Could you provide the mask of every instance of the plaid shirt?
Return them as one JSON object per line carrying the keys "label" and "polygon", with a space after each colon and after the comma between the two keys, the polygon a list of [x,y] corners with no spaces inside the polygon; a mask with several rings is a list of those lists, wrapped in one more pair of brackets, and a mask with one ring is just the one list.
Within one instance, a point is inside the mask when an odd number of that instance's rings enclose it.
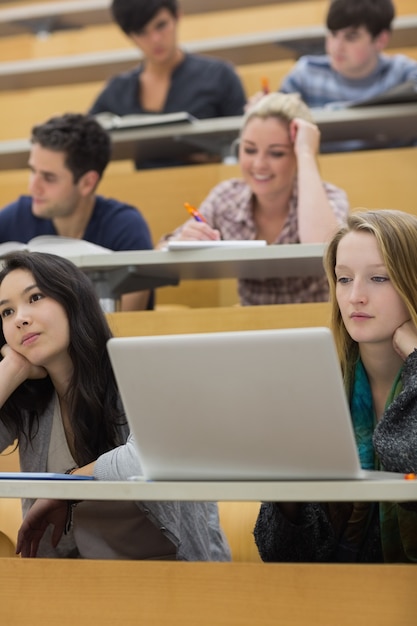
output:
{"label": "plaid shirt", "polygon": [[[252,193],[249,187],[242,179],[230,179],[219,184],[214,188],[200,206],[199,210],[211,227],[220,231],[222,239],[247,240],[256,239],[257,233],[252,211]],[[328,289],[326,277],[288,277],[275,279],[259,280],[239,280],[239,297],[242,305],[261,305],[324,301],[328,299]],[[297,184],[295,183],[287,217],[280,234],[274,244],[300,243],[298,231],[297,198]],[[344,191],[328,183],[323,183],[329,200],[336,216],[341,223],[345,221],[349,208],[348,199]],[[173,236],[178,235],[183,226],[174,231]]]}

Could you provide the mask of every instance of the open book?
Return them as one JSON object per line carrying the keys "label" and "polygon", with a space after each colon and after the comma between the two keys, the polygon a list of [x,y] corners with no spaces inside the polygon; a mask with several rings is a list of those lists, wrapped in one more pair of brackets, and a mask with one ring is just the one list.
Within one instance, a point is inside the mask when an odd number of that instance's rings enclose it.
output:
{"label": "open book", "polygon": [[182,112],[162,114],[136,114],[121,116],[108,112],[96,114],[95,118],[105,129],[109,131],[113,130],[132,129],[144,127],[159,126],[171,124],[186,123],[190,123],[197,119],[195,117],[186,112]]}
{"label": "open book", "polygon": [[399,104],[411,102],[417,102],[417,82],[409,80],[386,91],[366,100],[356,101],[348,106],[351,108],[357,108],[367,106],[371,106],[387,104]]}
{"label": "open book", "polygon": [[186,240],[182,241],[175,240],[173,241],[168,241],[166,249],[171,251],[178,250],[194,250],[210,248],[258,248],[266,246],[266,240],[200,240],[190,241]]}
{"label": "open book", "polygon": [[0,472],[0,480],[71,480],[94,480],[94,476],[79,475],[59,473],[41,472]]}
{"label": "open book", "polygon": [[112,250],[92,243],[85,240],[51,235],[44,235],[33,238],[27,243],[12,241],[5,242],[0,244],[0,258],[11,252],[22,250],[27,250],[33,252],[41,252],[53,254],[70,259],[82,255],[109,253],[113,252]]}

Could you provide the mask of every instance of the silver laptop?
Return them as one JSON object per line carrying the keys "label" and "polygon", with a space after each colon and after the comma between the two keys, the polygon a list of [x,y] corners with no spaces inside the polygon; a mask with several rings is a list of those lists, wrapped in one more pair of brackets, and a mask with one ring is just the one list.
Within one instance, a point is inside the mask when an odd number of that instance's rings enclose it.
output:
{"label": "silver laptop", "polygon": [[340,369],[332,335],[328,328],[270,330],[121,338],[109,339],[108,349],[130,427],[135,439],[145,479],[152,480],[220,480],[355,479],[365,477],[361,469]]}

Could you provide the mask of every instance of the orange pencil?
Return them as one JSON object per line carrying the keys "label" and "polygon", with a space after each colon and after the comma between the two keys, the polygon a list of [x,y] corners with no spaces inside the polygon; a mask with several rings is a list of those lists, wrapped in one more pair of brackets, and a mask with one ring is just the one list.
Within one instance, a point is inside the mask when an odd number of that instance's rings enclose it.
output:
{"label": "orange pencil", "polygon": [[269,79],[266,77],[262,77],[261,82],[261,87],[262,91],[265,95],[270,93]]}
{"label": "orange pencil", "polygon": [[187,202],[186,203],[185,201],[184,206],[186,209],[195,220],[199,222],[206,222],[205,218],[203,217],[197,209]]}

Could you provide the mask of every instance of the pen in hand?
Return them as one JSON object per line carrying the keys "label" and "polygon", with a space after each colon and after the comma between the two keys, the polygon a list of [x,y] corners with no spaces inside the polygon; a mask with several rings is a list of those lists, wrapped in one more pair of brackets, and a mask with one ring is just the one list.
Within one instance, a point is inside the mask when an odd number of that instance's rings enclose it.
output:
{"label": "pen in hand", "polygon": [[185,208],[196,221],[206,223],[205,219],[200,213],[197,209],[187,202],[185,202],[184,205]]}
{"label": "pen in hand", "polygon": [[269,81],[267,77],[262,77],[261,82],[261,89],[264,95],[269,94],[270,92]]}

